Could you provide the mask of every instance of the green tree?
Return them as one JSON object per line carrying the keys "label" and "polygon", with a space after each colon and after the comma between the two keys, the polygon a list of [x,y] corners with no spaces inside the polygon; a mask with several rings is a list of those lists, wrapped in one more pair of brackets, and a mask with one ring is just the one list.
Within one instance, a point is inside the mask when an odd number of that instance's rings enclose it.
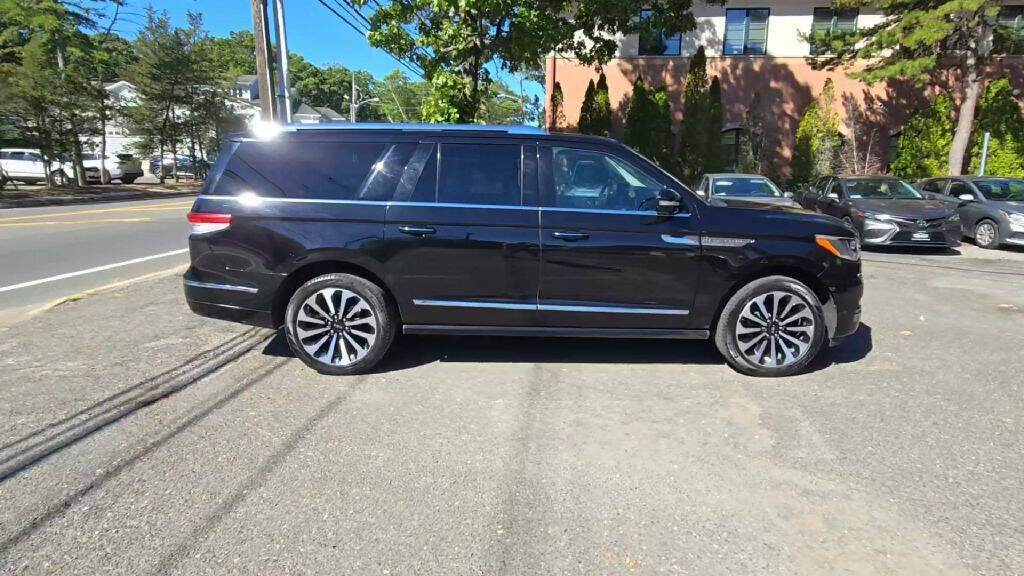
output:
{"label": "green tree", "polygon": [[422,122],[422,117],[421,113],[423,104],[430,97],[431,87],[429,83],[412,81],[405,73],[399,70],[395,70],[377,82],[377,95],[381,100],[380,108],[388,122]]}
{"label": "green tree", "polygon": [[999,31],[994,21],[1002,3],[998,0],[887,0],[876,4],[868,0],[855,0],[845,3],[843,7],[872,6],[882,17],[879,23],[859,30],[855,33],[838,36],[830,43],[836,56],[817,62],[819,66],[864,64],[863,68],[854,71],[852,75],[869,83],[889,79],[910,79],[922,85],[932,82],[934,73],[952,70],[959,79],[962,87],[955,126],[947,160],[949,175],[961,174],[971,137],[976,107],[982,89],[983,74],[993,55],[992,33]]}
{"label": "green tree", "polygon": [[[131,108],[129,116],[132,129],[140,138],[137,148],[140,154],[147,155],[156,151],[162,159],[168,149],[174,157],[173,174],[177,177],[177,150],[182,134],[180,111],[185,106],[185,95],[182,87],[187,86],[190,79],[189,64],[185,42],[180,32],[172,28],[166,11],[158,13],[150,6],[146,12],[146,24],[139,30],[135,43],[139,59],[128,75],[139,93],[139,102]],[[159,175],[161,182],[166,178],[162,169]]]}
{"label": "green tree", "polygon": [[741,172],[761,174],[774,177],[776,170],[774,162],[774,154],[778,147],[778,139],[776,129],[775,119],[772,115],[768,103],[759,92],[754,94],[752,100],[745,113],[743,121],[737,170]]}
{"label": "green tree", "polygon": [[609,136],[612,126],[612,119],[611,102],[606,77],[603,71],[599,77],[595,89],[594,105],[591,114],[590,122],[592,134],[603,136]]}
{"label": "green tree", "polygon": [[592,118],[594,113],[595,97],[596,88],[593,80],[590,80],[587,87],[582,104],[577,127],[580,134],[594,134]]}
{"label": "green tree", "polygon": [[[55,0],[0,0],[0,21],[4,22],[0,35],[0,60],[6,68],[5,77],[25,76],[26,82],[12,82],[11,100],[2,103],[12,114],[36,125],[27,127],[27,132],[36,134],[38,146],[51,146],[49,157],[70,152],[77,183],[84,186],[86,182],[82,162],[82,137],[95,131],[95,116],[83,112],[92,109],[97,100],[96,91],[100,89],[91,79],[95,70],[91,44],[87,33],[96,29],[95,13],[109,3],[120,3],[112,0],[87,3]],[[51,78],[55,69],[57,82],[42,84],[43,79]]]}
{"label": "green tree", "polygon": [[944,92],[937,95],[924,111],[916,111],[906,123],[898,141],[898,152],[890,167],[891,173],[902,178],[917,179],[945,174],[948,169],[948,155],[953,137],[953,103],[951,97]]}
{"label": "green tree", "polygon": [[986,174],[1014,178],[1024,178],[1024,117],[1021,112],[1020,104],[1015,100],[1012,88],[1006,76],[988,84],[986,90],[979,103],[979,112],[976,120],[977,128],[972,154],[971,171],[978,174],[981,161],[983,133],[990,133],[989,153],[986,162]]}
{"label": "green tree", "polygon": [[673,171],[675,167],[672,151],[671,111],[666,87],[662,85],[653,90],[648,90],[640,76],[634,83],[633,93],[627,109],[623,142],[667,170]]}
{"label": "green tree", "polygon": [[800,185],[807,184],[821,176],[836,173],[840,143],[838,128],[838,116],[834,110],[835,100],[834,86],[830,78],[825,84],[822,93],[817,100],[811,102],[801,119],[797,130],[793,162],[793,180]]}
{"label": "green tree", "polygon": [[201,48],[210,58],[210,64],[218,76],[225,80],[234,80],[237,76],[256,74],[255,47],[255,40],[251,31],[247,30],[231,31],[228,37],[207,37],[203,39]]}
{"label": "green tree", "polygon": [[[376,8],[370,20],[370,44],[417,63],[433,83],[440,72],[445,76],[434,85],[441,88],[438,97],[450,97],[446,110],[457,112],[459,122],[473,122],[479,108],[486,85],[490,82],[489,67],[493,66],[510,73],[537,69],[546,56],[553,52],[570,55],[587,64],[603,63],[613,57],[618,47],[616,35],[637,33],[643,27],[654,27],[666,34],[684,33],[696,29],[696,21],[691,11],[692,0],[526,0],[514,2],[494,0],[354,0],[360,6],[373,2]],[[651,9],[652,18],[644,20],[636,18],[642,9]],[[448,76],[458,76],[462,82],[454,82]]]}
{"label": "green tree", "polygon": [[695,183],[707,170],[707,135],[709,130],[708,93],[709,85],[706,66],[706,59],[704,47],[700,46],[691,58],[684,86],[683,103],[683,116],[681,128],[681,173],[684,183]]}
{"label": "green tree", "polygon": [[724,114],[720,79],[716,75],[711,82],[707,97],[707,126],[705,146],[707,172],[721,172],[726,168],[721,144],[722,132],[724,121]]}
{"label": "green tree", "polygon": [[554,85],[550,99],[550,109],[548,129],[551,131],[555,131],[561,126],[565,125],[565,117],[563,109],[563,103],[564,99],[562,89],[560,83],[556,81]]}

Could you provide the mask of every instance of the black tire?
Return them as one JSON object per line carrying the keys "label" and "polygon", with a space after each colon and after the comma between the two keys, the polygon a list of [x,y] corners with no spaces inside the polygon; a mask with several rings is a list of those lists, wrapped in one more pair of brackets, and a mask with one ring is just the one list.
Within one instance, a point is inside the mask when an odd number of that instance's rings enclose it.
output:
{"label": "black tire", "polygon": [[[360,374],[370,371],[385,355],[393,342],[399,321],[396,310],[383,290],[375,284],[358,276],[336,273],[319,276],[307,282],[297,289],[289,301],[285,314],[285,330],[288,343],[294,354],[308,366],[323,374],[336,375]],[[315,349],[314,353],[321,351],[332,359],[347,354],[349,364],[329,363],[309,353],[303,343],[313,346],[322,333],[312,337],[300,338],[299,330],[318,330],[317,324],[302,322],[307,328],[301,327],[299,318],[300,310],[307,317],[319,317],[320,313],[306,304],[308,299],[327,289],[346,290],[358,296],[367,306],[376,322],[372,341],[363,337],[365,328],[358,328],[354,334],[336,314],[333,320],[335,328],[329,328],[327,334],[328,340],[321,348]],[[368,348],[363,356],[353,360],[348,351],[354,338],[357,343],[369,343]],[[330,339],[334,329],[339,331],[334,337],[335,342],[341,339],[342,345],[331,348]],[[320,296],[321,309],[326,308],[325,296]],[[338,307],[339,303],[331,303],[334,310],[323,310],[329,314]],[[351,336],[341,333],[347,330]],[[350,343],[344,344],[346,337]]]}
{"label": "black tire", "polygon": [[[974,239],[977,246],[984,249],[996,249],[1000,246],[999,227],[997,223],[990,219],[984,219],[976,223]],[[984,226],[991,226],[991,234],[983,234],[979,238],[978,230]]]}
{"label": "black tire", "polygon": [[[828,334],[821,303],[815,294],[804,284],[792,278],[783,276],[770,276],[753,281],[739,289],[726,303],[720,315],[715,331],[715,344],[730,366],[739,372],[747,375],[761,377],[777,377],[793,375],[805,369],[820,352]],[[767,365],[767,358],[771,356],[769,345],[772,339],[768,333],[763,335],[758,332],[743,335],[742,343],[738,334],[740,317],[748,305],[754,305],[755,300],[765,295],[773,306],[781,304],[784,308],[775,319],[766,319],[765,328],[779,333],[781,324],[777,321],[779,317],[785,319],[803,315],[804,308],[809,314],[809,318],[801,318],[789,325],[793,328],[802,329],[811,326],[811,334],[786,331],[786,336],[798,338],[807,347],[802,350],[780,335],[775,341],[780,342],[774,362],[782,365]],[[746,354],[757,352],[761,338],[766,341],[761,363],[751,358]],[[744,319],[745,330],[758,329],[756,324]],[[793,354],[796,360],[787,363],[786,350]]]}

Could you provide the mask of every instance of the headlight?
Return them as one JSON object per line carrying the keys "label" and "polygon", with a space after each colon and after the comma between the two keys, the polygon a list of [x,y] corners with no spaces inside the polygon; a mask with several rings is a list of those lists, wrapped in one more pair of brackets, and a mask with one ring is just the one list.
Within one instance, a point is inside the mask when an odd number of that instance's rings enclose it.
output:
{"label": "headlight", "polygon": [[1024,214],[1018,213],[1014,213],[1003,211],[1012,224],[1024,226]]}
{"label": "headlight", "polygon": [[816,235],[816,243],[828,252],[835,256],[845,260],[856,261],[860,259],[860,247],[858,238],[851,238],[820,235]]}
{"label": "headlight", "polygon": [[955,213],[947,219],[948,222],[955,223],[960,222],[960,215]]}

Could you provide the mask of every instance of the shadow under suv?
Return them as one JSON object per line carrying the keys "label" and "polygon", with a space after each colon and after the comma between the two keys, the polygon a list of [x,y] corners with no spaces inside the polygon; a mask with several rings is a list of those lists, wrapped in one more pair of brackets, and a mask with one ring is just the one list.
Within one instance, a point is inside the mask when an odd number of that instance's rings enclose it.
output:
{"label": "shadow under suv", "polygon": [[710,205],[634,151],[613,140],[514,127],[360,124],[283,126],[274,135],[233,137],[227,141],[189,215],[191,266],[183,278],[188,305],[199,314],[274,328],[283,326],[291,349],[304,363],[326,374],[367,372],[385,355],[396,333],[713,339],[731,367],[749,375],[778,376],[799,372],[829,343],[853,333],[859,325],[862,284],[858,239],[839,220],[802,211],[756,205],[732,207]]}

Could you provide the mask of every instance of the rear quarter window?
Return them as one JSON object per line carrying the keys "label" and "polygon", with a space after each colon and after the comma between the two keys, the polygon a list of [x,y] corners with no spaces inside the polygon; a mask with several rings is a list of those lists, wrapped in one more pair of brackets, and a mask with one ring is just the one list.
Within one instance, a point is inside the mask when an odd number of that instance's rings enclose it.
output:
{"label": "rear quarter window", "polygon": [[402,143],[286,141],[247,141],[239,144],[219,175],[213,195],[235,195],[245,192],[253,192],[262,196],[307,199],[388,201],[394,192],[405,167],[416,148],[415,143]]}

